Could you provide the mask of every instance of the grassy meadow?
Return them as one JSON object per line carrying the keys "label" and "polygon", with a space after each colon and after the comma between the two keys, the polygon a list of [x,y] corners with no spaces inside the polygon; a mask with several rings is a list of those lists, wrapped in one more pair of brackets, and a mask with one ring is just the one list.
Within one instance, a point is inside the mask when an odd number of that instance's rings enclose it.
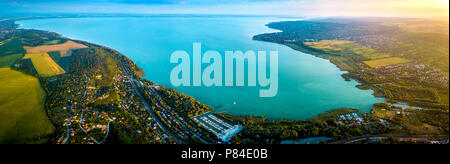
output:
{"label": "grassy meadow", "polygon": [[372,68],[375,68],[387,66],[392,65],[401,64],[410,62],[410,60],[405,59],[397,57],[390,57],[392,58],[388,58],[373,60],[365,61],[363,62]]}
{"label": "grassy meadow", "polygon": [[61,68],[47,53],[35,53],[31,54],[26,54],[23,59],[31,59],[33,64],[37,71],[39,75],[40,76],[44,77],[48,77],[57,75],[64,74],[65,73],[64,69]]}
{"label": "grassy meadow", "polygon": [[12,70],[9,68],[0,68],[0,88],[1,92],[0,97],[0,143],[46,143],[46,136],[54,132],[54,128],[48,118],[43,106],[43,102],[45,98],[45,92],[43,91],[37,78]]}
{"label": "grassy meadow", "polygon": [[21,54],[25,53],[25,51],[22,47],[22,44],[20,40],[16,39],[9,39],[5,41],[2,41],[2,44],[0,46],[0,57],[12,54]]}
{"label": "grassy meadow", "polygon": [[0,57],[0,68],[5,67],[9,67],[16,63],[17,61],[21,59],[23,55],[21,54],[11,54],[13,55],[9,55]]}
{"label": "grassy meadow", "polygon": [[0,44],[0,68],[5,67],[9,67],[11,66],[21,58],[25,52],[25,51],[22,47],[20,40],[16,39],[7,39],[9,40],[1,41]]}
{"label": "grassy meadow", "polygon": [[331,54],[338,56],[346,56],[351,55],[353,56],[371,60],[383,58],[390,57],[389,55],[381,53],[379,53],[375,50],[361,45],[357,43],[351,41],[335,40],[320,40],[322,41],[312,42],[305,42],[304,44],[309,47],[315,49],[320,50],[326,53]]}

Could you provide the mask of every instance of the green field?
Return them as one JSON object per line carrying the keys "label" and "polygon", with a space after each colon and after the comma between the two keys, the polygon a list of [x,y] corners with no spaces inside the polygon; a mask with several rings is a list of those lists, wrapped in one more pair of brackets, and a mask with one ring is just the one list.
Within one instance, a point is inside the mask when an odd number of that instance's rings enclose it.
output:
{"label": "green field", "polygon": [[305,42],[304,44],[307,46],[311,48],[320,50],[326,53],[335,55],[340,56],[349,56],[358,57],[362,59],[365,59],[370,60],[383,58],[390,57],[389,55],[381,53],[379,53],[375,50],[361,45],[357,43],[351,41],[335,40],[320,40],[322,41],[314,42]]}
{"label": "green field", "polygon": [[36,78],[8,68],[0,68],[0,90],[2,94],[0,94],[0,144],[5,143],[41,143],[46,142],[46,136],[53,133],[54,129],[47,116],[43,106],[43,102],[45,97],[45,93],[40,86],[40,82]]}
{"label": "green field", "polygon": [[16,39],[7,39],[9,40],[1,41],[0,44],[0,68],[5,67],[9,67],[16,63],[22,57],[25,52],[25,51],[22,47],[20,40]]}
{"label": "green field", "polygon": [[10,40],[2,41],[2,42],[0,46],[0,57],[1,57],[13,54],[24,54],[25,52],[25,50],[23,49],[21,41],[18,39],[8,39]]}
{"label": "green field", "polygon": [[364,63],[373,68],[383,67],[386,66],[400,64],[411,62],[409,60],[397,57],[390,57],[392,58],[387,58],[374,60],[364,61]]}
{"label": "green field", "polygon": [[57,75],[64,74],[65,73],[64,69],[61,68],[47,53],[37,53],[35,54],[26,54],[23,59],[31,59],[33,64],[39,75],[40,76],[44,77],[48,77]]}
{"label": "green field", "polygon": [[0,58],[0,68],[5,67],[9,67],[13,65],[15,63],[21,58],[22,58],[23,55],[21,54],[12,54],[14,55],[9,55],[1,57]]}
{"label": "green field", "polygon": [[53,45],[61,43],[60,42],[60,40],[49,40],[51,41],[44,42],[43,45]]}

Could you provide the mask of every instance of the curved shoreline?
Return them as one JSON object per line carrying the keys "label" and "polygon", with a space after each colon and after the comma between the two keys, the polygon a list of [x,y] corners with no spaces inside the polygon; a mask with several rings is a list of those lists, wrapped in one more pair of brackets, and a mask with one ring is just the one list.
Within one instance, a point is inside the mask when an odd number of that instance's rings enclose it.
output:
{"label": "curved shoreline", "polygon": [[[80,40],[79,41],[88,43],[99,46],[100,47],[104,47],[110,49],[114,51],[117,51],[113,49],[108,47],[96,44],[91,43],[86,41]],[[314,116],[310,117],[309,117],[306,119],[288,119],[291,120],[306,120],[319,115],[324,113],[326,112],[321,112]],[[275,119],[270,119],[273,120],[285,120],[285,118],[277,118]],[[335,110],[340,108],[331,108],[329,109],[323,109],[326,110]],[[254,116],[251,114],[244,114],[242,115],[236,115],[239,116],[244,116],[249,115]],[[370,108],[366,111],[370,111],[372,109]],[[336,67],[342,71],[343,71],[343,70],[338,67]],[[356,81],[359,85],[361,83],[357,81]],[[344,72],[343,72],[343,74],[347,74]],[[355,108],[356,109],[360,110],[361,109]],[[273,28],[269,28],[267,29],[271,29]],[[283,45],[281,46],[285,46],[287,45]],[[332,65],[336,66],[335,64]],[[38,18],[41,19],[43,18]],[[267,42],[270,43],[272,42]],[[312,54],[307,54],[310,55]],[[128,55],[127,57],[129,58]],[[126,56],[125,54],[124,56]],[[148,80],[150,80],[149,78]],[[343,107],[345,107],[344,105]],[[275,30],[276,32],[276,29]]]}
{"label": "curved shoreline", "polygon": [[[362,90],[369,90],[373,91],[373,96],[377,98],[381,98],[385,101],[378,103],[389,103],[395,106],[398,104],[407,104],[402,107],[405,107],[415,109],[431,108],[436,109],[440,109],[439,105],[443,104],[433,103],[422,102],[426,104],[421,106],[419,104],[418,106],[416,101],[405,101],[392,99],[388,99],[385,94],[383,89],[375,84],[371,84],[358,77],[357,73],[347,70],[342,67],[330,59],[324,56],[333,56],[332,54],[328,54],[319,50],[314,49],[303,45],[303,42],[299,45],[295,43],[289,43],[281,41],[269,40],[265,40],[264,38],[260,38],[260,36],[273,34],[277,34],[275,33],[262,33],[264,34],[255,35],[253,38],[254,40],[266,42],[273,43],[289,47],[295,51],[298,51],[310,55],[327,60],[334,65],[339,69],[346,72],[341,76],[347,81],[355,80],[359,84],[355,87]],[[269,28],[281,31],[277,33],[280,33],[286,33],[283,30],[274,28],[269,26],[271,23],[265,25]],[[274,23],[282,23],[283,21],[278,22],[271,22]],[[438,107],[434,107],[433,105],[438,105]],[[432,106],[427,106],[427,105],[431,105]]]}
{"label": "curved shoreline", "polygon": [[[309,119],[301,120],[303,119],[289,120],[279,119],[279,121],[268,120],[263,117],[259,117],[250,115],[223,115],[220,113],[216,113],[216,115],[221,116],[226,120],[233,123],[240,124],[244,125],[246,130],[240,133],[232,142],[235,143],[241,143],[245,138],[249,139],[249,143],[254,142],[259,142],[258,139],[260,138],[254,138],[255,135],[252,133],[252,129],[258,135],[265,134],[266,131],[272,131],[277,129],[281,129],[287,131],[285,132],[292,131],[297,133],[288,133],[291,134],[302,134],[303,128],[297,131],[296,129],[291,129],[289,128],[301,127],[305,126],[305,130],[308,132],[312,132],[314,127],[322,131],[317,134],[310,134],[316,136],[327,136],[330,134],[329,131],[334,131],[328,127],[321,127],[322,123],[317,125],[315,121],[321,122],[324,121],[326,126],[326,123],[331,122],[338,116],[343,114],[347,114],[353,112],[357,112],[357,110],[345,109],[336,109],[336,110],[324,112],[324,114],[318,114],[320,116]],[[111,48],[88,42],[80,40],[73,40],[67,37],[62,37],[76,42],[85,44],[90,46],[94,46],[100,47],[108,52],[127,60],[128,63],[128,59],[131,65],[127,65],[127,68],[133,68],[132,73],[135,73],[137,77],[143,78],[140,74],[139,66],[127,56]],[[283,133],[271,133],[265,137],[273,138]],[[334,125],[328,125],[337,128],[348,126],[347,124],[338,124]],[[371,119],[373,115],[375,119],[378,119],[375,113],[370,114],[363,114]],[[388,121],[393,123],[393,126],[402,125],[401,123],[392,122],[393,121],[388,119]],[[308,137],[312,137],[305,134],[307,136],[294,136],[297,138]],[[343,136],[339,136],[330,141],[336,141]],[[291,139],[288,137],[286,138],[280,137],[282,140]],[[363,133],[372,134],[372,132],[365,131]],[[276,143],[279,140],[274,140],[270,142]],[[258,131],[261,126],[264,130]],[[326,120],[326,119],[334,118],[331,120]],[[35,30],[38,31],[46,31],[44,30]],[[336,67],[339,68],[342,72],[342,68]],[[344,138],[350,136],[346,135]],[[50,32],[56,34],[56,32]],[[146,80],[145,78],[140,80]],[[189,114],[187,117],[191,117]],[[341,134],[340,132],[335,134]],[[203,104],[198,102],[196,103]]]}

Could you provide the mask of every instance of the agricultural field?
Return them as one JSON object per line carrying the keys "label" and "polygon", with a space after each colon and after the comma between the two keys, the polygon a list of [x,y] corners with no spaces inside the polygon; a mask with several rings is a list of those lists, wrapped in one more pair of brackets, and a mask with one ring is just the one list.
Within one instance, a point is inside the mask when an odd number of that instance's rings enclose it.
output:
{"label": "agricultural field", "polygon": [[43,45],[53,45],[60,44],[61,41],[59,40],[49,40],[51,41],[44,42]]}
{"label": "agricultural field", "polygon": [[34,47],[23,47],[26,49],[27,53],[36,53],[51,52],[58,51],[61,53],[61,57],[66,56],[70,56],[70,53],[68,53],[70,50],[77,49],[87,48],[87,46],[71,41],[68,41],[62,44],[52,45],[45,45]]}
{"label": "agricultural field", "polygon": [[326,53],[327,53],[338,56],[346,56],[350,55],[354,56],[359,57],[362,59],[365,59],[370,60],[383,58],[390,57],[389,55],[385,54],[379,53],[375,50],[361,45],[357,43],[351,41],[337,40],[320,40],[322,41],[314,42],[304,42],[304,45],[308,46],[308,47],[322,51]]}
{"label": "agricultural field", "polygon": [[0,68],[5,67],[9,67],[11,66],[21,58],[25,52],[25,51],[22,47],[20,40],[16,39],[6,39],[8,40],[1,41],[0,44]]}
{"label": "agricultural field", "polygon": [[41,77],[48,77],[63,74],[65,73],[64,69],[59,66],[47,53],[29,53],[31,54],[26,54],[23,59],[31,59],[32,62],[36,70]]}
{"label": "agricultural field", "polygon": [[46,143],[46,136],[54,132],[54,128],[48,118],[44,109],[43,103],[45,96],[45,92],[43,91],[37,78],[13,70],[9,68],[0,68],[0,89],[2,93],[0,96],[0,143]]}
{"label": "agricultural field", "polygon": [[341,70],[350,71],[355,71],[360,69],[359,63],[363,61],[379,59],[391,57],[389,55],[377,52],[376,50],[363,46],[357,43],[351,41],[337,40],[320,40],[322,41],[310,42],[304,42],[301,46],[294,44],[286,44],[289,46],[297,50],[298,50],[313,54],[323,58],[328,59],[333,63],[337,65]]}
{"label": "agricultural field", "polygon": [[16,63],[17,61],[21,59],[23,55],[21,54],[11,54],[13,55],[1,56],[0,59],[0,68],[5,67],[9,67]]}
{"label": "agricultural field", "polygon": [[2,41],[2,45],[0,45],[0,57],[13,54],[24,54],[25,52],[25,51],[22,47],[21,41],[18,39],[9,39],[5,41]]}
{"label": "agricultural field", "polygon": [[311,47],[312,48],[318,49],[330,52],[333,51],[342,51],[342,46],[354,43],[350,41],[336,40],[321,40],[323,41],[313,42],[305,42],[304,44]]}
{"label": "agricultural field", "polygon": [[58,51],[54,51],[56,52],[48,52],[48,55],[62,68],[67,72],[71,71],[70,70],[71,60],[72,62],[72,56],[61,57],[61,53]]}
{"label": "agricultural field", "polygon": [[365,64],[372,68],[376,68],[383,67],[391,65],[401,64],[408,63],[411,61],[409,60],[397,57],[392,57],[390,58],[378,59],[374,60],[364,61]]}

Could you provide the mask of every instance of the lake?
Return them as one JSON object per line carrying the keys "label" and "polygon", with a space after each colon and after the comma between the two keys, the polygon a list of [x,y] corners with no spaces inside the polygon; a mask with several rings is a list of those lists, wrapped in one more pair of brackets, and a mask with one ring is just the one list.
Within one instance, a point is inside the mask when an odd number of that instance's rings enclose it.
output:
{"label": "lake", "polygon": [[[270,22],[283,20],[276,17],[252,17],[184,16],[153,16],[151,17],[111,17],[40,19],[18,21],[22,28],[30,28],[57,32],[67,37],[106,46],[119,51],[129,57],[145,70],[146,78],[158,84],[174,88],[216,109],[231,114],[264,116],[270,119],[305,119],[313,117],[328,110],[345,107],[359,109],[363,112],[368,112],[374,103],[385,101],[383,99],[374,97],[372,90],[360,90],[355,87],[358,83],[354,81],[346,81],[340,76],[344,73],[327,60],[315,57],[311,55],[296,51],[282,45],[252,40],[253,35],[275,31],[264,26]],[[192,55],[193,43],[201,43],[203,52],[210,50],[219,51],[223,56],[225,51],[279,51],[279,89],[276,98],[259,98],[259,87],[172,87],[170,81],[170,72],[177,64],[170,64],[170,55],[177,50],[182,50],[188,52]]]}

